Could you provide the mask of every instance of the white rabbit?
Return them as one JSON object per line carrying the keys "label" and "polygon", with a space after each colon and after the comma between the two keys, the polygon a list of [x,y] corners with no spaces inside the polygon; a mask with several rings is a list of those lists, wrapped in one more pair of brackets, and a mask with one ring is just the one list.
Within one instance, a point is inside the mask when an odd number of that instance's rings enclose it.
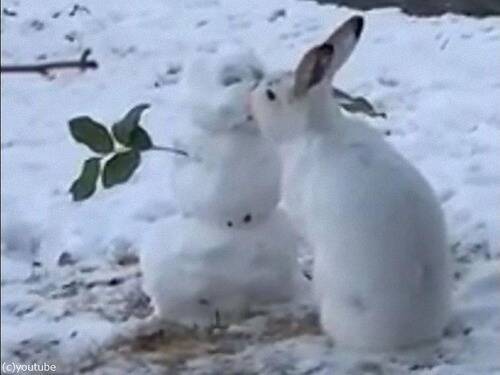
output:
{"label": "white rabbit", "polygon": [[[183,85],[191,132],[177,145],[189,153],[190,158],[177,158],[172,177],[174,193],[180,205],[180,209],[188,216],[194,216],[231,227],[235,227],[264,219],[274,210],[280,200],[280,183],[281,165],[279,156],[270,141],[264,138],[249,115],[249,109],[247,103],[249,89],[254,86],[262,73],[259,63],[250,51],[242,48],[226,47],[216,53],[202,53],[195,59],[187,70]],[[189,133],[184,128],[184,134]]]}
{"label": "white rabbit", "polygon": [[251,94],[252,112],[264,133],[280,145],[284,161],[290,163],[283,188],[299,203],[294,205],[297,215],[302,216],[307,236],[315,252],[313,283],[320,307],[321,322],[324,330],[341,346],[374,351],[409,347],[438,339],[447,322],[450,311],[450,266],[443,215],[432,189],[416,169],[367,124],[344,115],[331,95],[331,79],[353,50],[363,29],[363,18],[354,16],[338,28],[325,42],[310,49],[303,57],[294,73],[285,73],[263,80]]}
{"label": "white rabbit", "polygon": [[251,306],[272,303],[288,302],[293,300],[302,276],[298,268],[296,246],[296,239],[286,216],[282,211],[276,210],[265,223],[249,225],[243,228],[230,230],[197,219],[178,216],[156,223],[155,231],[148,242],[144,244],[144,250],[141,254],[141,264],[143,271],[143,287],[146,293],[151,296],[158,317],[191,325],[208,326],[217,323],[216,315],[225,324],[242,318]]}

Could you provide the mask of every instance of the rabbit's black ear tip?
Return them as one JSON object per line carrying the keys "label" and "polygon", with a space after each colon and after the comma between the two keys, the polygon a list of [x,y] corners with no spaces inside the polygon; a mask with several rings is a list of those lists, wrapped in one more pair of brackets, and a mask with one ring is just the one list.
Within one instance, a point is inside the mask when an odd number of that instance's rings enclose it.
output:
{"label": "rabbit's black ear tip", "polygon": [[332,44],[328,43],[321,44],[323,45],[318,46],[318,50],[325,55],[329,56],[333,55],[334,51],[334,47]]}
{"label": "rabbit's black ear tip", "polygon": [[362,16],[356,15],[358,16],[353,16],[351,19],[354,29],[354,33],[357,39],[359,39],[364,27],[364,19]]}

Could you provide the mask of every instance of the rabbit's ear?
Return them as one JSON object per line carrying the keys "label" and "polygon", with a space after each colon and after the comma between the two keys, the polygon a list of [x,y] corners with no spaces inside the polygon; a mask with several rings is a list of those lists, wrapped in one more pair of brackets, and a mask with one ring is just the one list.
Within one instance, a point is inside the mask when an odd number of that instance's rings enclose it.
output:
{"label": "rabbit's ear", "polygon": [[311,49],[304,55],[295,72],[294,91],[295,96],[299,97],[305,94],[309,89],[322,81],[328,73],[330,65],[332,64],[334,53],[334,47],[329,44],[321,44],[323,45],[316,46]]}
{"label": "rabbit's ear", "polygon": [[336,29],[332,35],[323,43],[330,44],[334,47],[335,54],[328,72],[331,78],[334,74],[345,62],[348,59],[358,42],[364,27],[364,19],[360,16],[353,16]]}
{"label": "rabbit's ear", "polygon": [[362,16],[354,16],[345,22],[322,44],[314,47],[305,54],[299,64],[295,72],[294,92],[296,96],[300,96],[306,93],[312,87],[325,80],[331,81],[334,74],[343,64],[350,55],[358,41],[362,31],[364,22]]}

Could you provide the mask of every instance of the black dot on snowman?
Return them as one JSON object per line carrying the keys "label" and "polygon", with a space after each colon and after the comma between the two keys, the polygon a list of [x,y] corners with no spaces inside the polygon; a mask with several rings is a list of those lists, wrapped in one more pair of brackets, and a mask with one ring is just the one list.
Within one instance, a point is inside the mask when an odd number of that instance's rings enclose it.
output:
{"label": "black dot on snowman", "polygon": [[[242,222],[242,223],[247,224],[251,223],[253,219],[253,216],[249,213],[248,213],[243,217]],[[226,223],[227,227],[233,227],[234,225],[233,221],[227,221]]]}
{"label": "black dot on snowman", "polygon": [[269,101],[275,101],[276,99],[276,95],[274,91],[270,89],[267,89],[266,91],[266,95]]}
{"label": "black dot on snowman", "polygon": [[205,306],[209,306],[210,304],[209,300],[205,298],[200,298],[198,301],[199,304]]}

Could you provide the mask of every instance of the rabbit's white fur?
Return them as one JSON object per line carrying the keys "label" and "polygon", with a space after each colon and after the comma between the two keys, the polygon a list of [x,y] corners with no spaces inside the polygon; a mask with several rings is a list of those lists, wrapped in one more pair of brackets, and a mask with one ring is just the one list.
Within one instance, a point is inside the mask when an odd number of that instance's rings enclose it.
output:
{"label": "rabbit's white fur", "polygon": [[334,32],[326,42],[313,48],[304,56],[295,73],[278,74],[262,81],[251,95],[252,112],[264,133],[280,144],[286,172],[284,190],[295,217],[301,217],[308,240],[315,252],[313,280],[323,328],[341,346],[374,351],[407,347],[438,339],[447,322],[450,309],[450,266],[443,215],[434,193],[421,174],[376,132],[363,122],[345,117],[331,95],[330,81],[334,73],[347,58],[357,41],[363,25],[362,17],[353,17]]}
{"label": "rabbit's white fur", "polygon": [[143,288],[151,297],[156,310],[156,315],[162,319],[203,326],[214,324],[216,311],[224,324],[241,319],[251,306],[270,303],[288,302],[294,299],[302,278],[297,261],[296,238],[285,213],[277,209],[266,222],[230,230],[198,219],[178,216],[157,223],[156,229],[141,254],[141,265],[144,270]]}

